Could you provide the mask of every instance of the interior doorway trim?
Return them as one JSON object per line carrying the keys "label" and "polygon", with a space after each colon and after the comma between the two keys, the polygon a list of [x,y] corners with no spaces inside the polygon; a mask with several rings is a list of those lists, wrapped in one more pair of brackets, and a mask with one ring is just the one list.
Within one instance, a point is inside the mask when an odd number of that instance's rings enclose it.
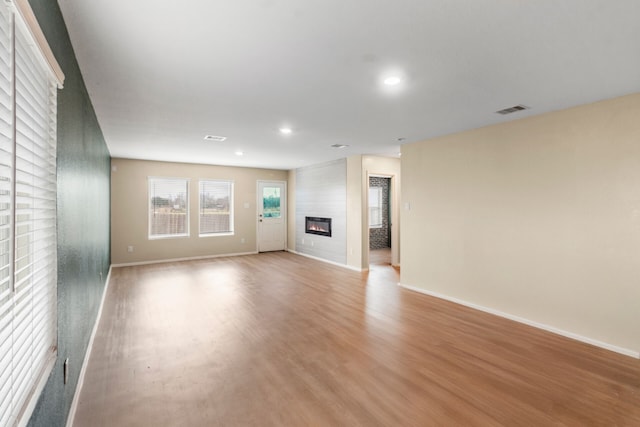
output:
{"label": "interior doorway trim", "polygon": [[366,211],[366,233],[364,233],[365,246],[367,251],[366,262],[367,260],[367,266],[370,265],[369,252],[370,254],[369,221],[369,192],[368,190],[371,177],[386,178],[390,179],[389,213],[391,233],[391,265],[398,268],[400,264],[399,255],[399,228],[400,224],[399,217],[397,179],[396,175],[392,174],[371,172],[367,172],[366,179],[366,186],[367,190],[365,194],[366,202],[365,201]]}

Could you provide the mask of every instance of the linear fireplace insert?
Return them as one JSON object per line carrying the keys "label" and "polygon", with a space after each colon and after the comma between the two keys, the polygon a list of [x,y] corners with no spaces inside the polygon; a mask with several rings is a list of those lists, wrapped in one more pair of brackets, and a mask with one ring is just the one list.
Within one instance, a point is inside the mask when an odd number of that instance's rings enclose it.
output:
{"label": "linear fireplace insert", "polygon": [[331,222],[331,218],[315,217],[305,217],[305,232],[309,234],[314,234],[324,236],[331,237],[332,233]]}

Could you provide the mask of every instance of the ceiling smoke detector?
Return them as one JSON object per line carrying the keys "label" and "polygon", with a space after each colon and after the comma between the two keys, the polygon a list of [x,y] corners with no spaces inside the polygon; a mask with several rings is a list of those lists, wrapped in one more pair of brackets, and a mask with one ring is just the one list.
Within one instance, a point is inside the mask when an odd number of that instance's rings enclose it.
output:
{"label": "ceiling smoke detector", "polygon": [[495,112],[498,114],[505,115],[513,113],[520,111],[529,109],[529,107],[522,105],[518,105],[497,111]]}
{"label": "ceiling smoke detector", "polygon": [[221,142],[226,140],[227,138],[228,137],[211,135],[206,135],[204,138],[204,140],[210,141]]}

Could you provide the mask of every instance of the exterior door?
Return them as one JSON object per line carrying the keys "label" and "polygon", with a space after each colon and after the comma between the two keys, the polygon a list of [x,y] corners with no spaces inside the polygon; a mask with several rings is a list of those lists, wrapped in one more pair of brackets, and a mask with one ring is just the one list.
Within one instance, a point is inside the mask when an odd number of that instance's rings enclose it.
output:
{"label": "exterior door", "polygon": [[277,251],[285,250],[286,234],[286,186],[285,182],[277,181],[258,181],[258,200],[257,204],[258,208],[258,239],[258,252]]}

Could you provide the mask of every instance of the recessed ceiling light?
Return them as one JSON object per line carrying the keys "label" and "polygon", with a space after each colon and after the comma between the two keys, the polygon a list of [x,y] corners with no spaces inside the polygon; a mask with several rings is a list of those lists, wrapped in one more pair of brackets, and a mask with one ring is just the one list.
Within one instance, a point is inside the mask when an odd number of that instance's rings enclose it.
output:
{"label": "recessed ceiling light", "polygon": [[226,140],[227,138],[228,137],[211,135],[206,135],[204,138],[204,140],[211,141],[221,142]]}
{"label": "recessed ceiling light", "polygon": [[237,150],[239,151],[235,151],[235,155],[239,156],[243,156],[244,152],[243,154],[243,151]]}
{"label": "recessed ceiling light", "polygon": [[292,129],[290,128],[284,127],[279,129],[281,133],[287,135],[292,133]]}
{"label": "recessed ceiling light", "polygon": [[389,86],[393,86],[397,85],[401,82],[401,78],[397,76],[390,76],[386,78],[385,78],[383,82],[385,85]]}
{"label": "recessed ceiling light", "polygon": [[331,145],[331,149],[332,148],[342,149],[348,147],[348,145],[342,144],[335,144]]}

